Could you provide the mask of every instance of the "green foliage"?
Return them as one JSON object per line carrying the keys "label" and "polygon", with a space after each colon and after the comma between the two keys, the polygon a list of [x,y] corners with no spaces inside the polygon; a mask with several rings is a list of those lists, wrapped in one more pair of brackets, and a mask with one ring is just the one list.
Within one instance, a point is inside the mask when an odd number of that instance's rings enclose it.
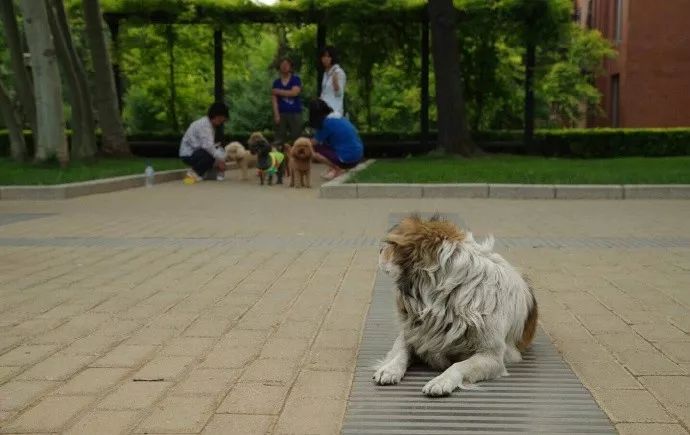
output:
{"label": "green foliage", "polygon": [[[327,27],[327,43],[337,46],[348,79],[345,104],[350,117],[362,132],[418,131],[420,104],[420,17],[427,0],[282,0],[270,7],[243,0],[101,0],[104,12],[153,14],[186,22],[200,20],[200,24],[175,24],[175,106],[180,134],[190,122],[203,114],[213,99],[213,26],[220,27],[224,33],[224,60],[225,94],[231,110],[231,118],[226,128],[229,133],[272,129],[270,86],[277,74],[272,65],[278,55],[287,52],[292,58],[303,83],[303,101],[317,95],[316,20],[321,20]],[[523,54],[526,41],[536,41],[538,46],[537,67],[535,72],[537,123],[541,128],[572,126],[599,101],[599,94],[592,84],[591,76],[612,51],[599,33],[578,28],[570,22],[572,0],[454,0],[456,7],[463,12],[459,32],[467,112],[472,130],[521,128],[523,120],[524,80]],[[170,105],[171,87],[164,26],[150,24],[143,18],[132,17],[121,21],[119,53],[112,53],[122,67],[125,92],[124,117],[129,134],[174,131]],[[86,43],[82,35],[81,0],[67,0],[77,49],[85,53]],[[430,73],[430,102],[431,128],[435,125],[433,61]],[[247,24],[248,20],[270,20],[277,24]],[[2,74],[3,49],[0,40],[0,78]],[[279,34],[284,35],[283,46],[278,44]],[[90,56],[82,56],[88,67]]]}
{"label": "green foliage", "polygon": [[[155,12],[162,12],[178,17],[199,18],[211,21],[216,20],[223,22],[218,17],[226,17],[239,19],[251,16],[255,17],[259,16],[267,20],[278,21],[289,18],[293,21],[304,20],[304,15],[317,13],[323,17],[337,20],[341,17],[358,18],[375,16],[379,14],[386,14],[393,17],[405,16],[419,13],[427,1],[425,0],[282,0],[271,6],[264,5],[248,0],[186,0],[182,2],[178,0],[101,0],[103,12],[145,14]],[[68,0],[68,6],[73,7],[78,7],[79,0]]]}
{"label": "green foliage", "polygon": [[570,16],[573,6],[572,0],[490,0],[489,3],[493,5],[494,9],[501,18],[509,31],[509,35],[517,39],[519,46],[530,42],[543,47],[558,41],[570,22]]}
{"label": "green foliage", "polygon": [[537,83],[537,92],[541,106],[543,126],[575,126],[585,115],[587,110],[597,110],[600,98],[600,94],[594,85],[593,80],[594,74],[601,71],[602,65],[602,59],[614,56],[615,52],[608,42],[596,31],[584,29],[575,24],[571,24],[567,35],[567,39],[562,50],[549,53],[543,53],[544,63],[550,65]]}
{"label": "green foliage", "polygon": [[[171,85],[168,72],[169,62],[164,25],[125,25],[121,30],[121,45],[120,56],[126,89],[123,114],[125,123],[129,132],[159,131],[173,130],[172,114],[170,103]],[[195,119],[204,114],[213,99],[213,63],[212,30],[207,26],[190,26],[173,26],[175,34],[174,57],[176,97],[175,106],[180,126],[185,126]]]}
{"label": "green foliage", "polygon": [[468,0],[468,18],[460,30],[463,73],[470,125],[474,131],[490,129],[521,128],[523,120],[524,82],[524,66],[523,59],[526,42],[533,40],[537,43],[537,65],[535,73],[535,88],[537,123],[541,127],[567,127],[576,125],[583,117],[585,110],[594,109],[599,101],[600,95],[593,83],[593,77],[600,69],[604,59],[615,54],[609,44],[598,32],[584,29],[569,21],[569,15],[572,5],[570,1],[520,0],[498,0],[479,2]]}
{"label": "green foliage", "polygon": [[146,163],[150,162],[156,171],[184,168],[184,164],[178,159],[147,159],[139,158],[117,159],[103,159],[87,162],[73,162],[66,168],[61,168],[57,161],[47,162],[39,164],[23,163],[14,162],[6,158],[0,158],[0,185],[50,185],[129,175],[136,175],[143,174]]}
{"label": "green foliage", "polygon": [[[602,128],[600,129],[545,129],[536,131],[534,141],[541,152],[548,155],[560,155],[587,158],[618,157],[623,156],[667,156],[690,155],[690,128],[644,129],[616,129]],[[474,134],[475,139],[479,141],[522,141],[522,132],[514,130],[512,131],[493,131]]]}
{"label": "green foliage", "polygon": [[[3,23],[0,19],[0,82],[10,94],[10,98],[14,98],[14,89],[12,81],[8,79],[11,77],[10,68],[10,58],[4,35]],[[2,116],[0,116],[0,129],[4,128],[5,124]]]}
{"label": "green foliage", "polygon": [[355,174],[354,179],[348,181],[354,183],[513,183],[538,184],[690,184],[690,157],[664,157],[654,158],[628,157],[612,159],[590,160],[536,157],[528,156],[516,156],[488,155],[480,158],[466,159],[450,156],[428,156],[394,160],[379,160],[364,170]]}
{"label": "green foliage", "polygon": [[278,45],[274,26],[258,25],[240,25],[236,33],[229,35],[225,38],[225,46],[226,60],[224,64],[224,74],[226,78],[226,94],[230,108],[230,119],[228,125],[228,131],[250,131],[271,129],[273,124],[271,97],[270,92],[273,80],[277,77],[277,71],[272,65]]}
{"label": "green foliage", "polygon": [[468,1],[466,5],[470,16],[460,27],[459,31],[461,50],[461,65],[464,82],[464,90],[470,127],[474,130],[493,128],[513,128],[522,124],[522,85],[524,74],[522,62],[522,48],[509,45],[514,41],[507,31],[507,24],[500,17],[496,2],[486,2]]}

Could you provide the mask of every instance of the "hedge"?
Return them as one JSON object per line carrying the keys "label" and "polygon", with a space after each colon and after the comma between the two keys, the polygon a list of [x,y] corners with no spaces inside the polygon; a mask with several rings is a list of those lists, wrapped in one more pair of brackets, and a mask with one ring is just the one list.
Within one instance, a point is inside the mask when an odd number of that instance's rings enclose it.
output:
{"label": "hedge", "polygon": [[[598,128],[594,129],[566,129],[536,130],[534,138],[535,147],[540,154],[588,158],[614,157],[625,156],[665,156],[690,155],[690,128],[613,129],[609,128]],[[509,141],[522,143],[522,131],[489,131],[479,133],[474,136],[477,143]]]}
{"label": "hedge", "polygon": [[[600,128],[602,129],[570,129],[536,130],[534,139],[535,147],[540,154],[551,156],[567,156],[583,158],[594,158],[628,156],[665,156],[690,155],[690,128],[620,129]],[[420,146],[421,134],[404,132],[384,132],[382,133],[363,133],[362,137],[368,155],[402,155],[410,153],[424,153],[431,149],[436,139],[435,131],[431,133],[429,139],[431,143],[426,149]],[[128,135],[133,153],[138,155],[154,157],[176,157],[177,148],[182,135],[177,133],[152,133]],[[503,152],[520,152],[524,150],[522,143],[522,132],[517,130],[481,131],[473,135],[476,142],[488,150],[499,150]],[[0,130],[0,156],[9,156],[9,138],[6,130]],[[250,132],[232,132],[226,135],[226,141],[238,140],[244,143],[249,136]],[[30,131],[25,131],[28,148],[33,149],[33,142]],[[265,132],[267,139],[272,140],[272,133]]]}

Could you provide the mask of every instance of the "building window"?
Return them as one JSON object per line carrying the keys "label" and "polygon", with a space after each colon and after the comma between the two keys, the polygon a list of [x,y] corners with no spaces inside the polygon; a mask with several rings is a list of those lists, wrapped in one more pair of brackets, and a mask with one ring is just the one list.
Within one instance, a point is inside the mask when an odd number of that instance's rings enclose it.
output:
{"label": "building window", "polygon": [[610,111],[611,127],[619,127],[620,123],[620,79],[618,74],[614,74],[616,75],[611,76],[611,104]]}
{"label": "building window", "polygon": [[622,40],[623,13],[623,0],[615,0],[615,11],[614,15],[615,19],[614,36],[614,41],[619,44]]}

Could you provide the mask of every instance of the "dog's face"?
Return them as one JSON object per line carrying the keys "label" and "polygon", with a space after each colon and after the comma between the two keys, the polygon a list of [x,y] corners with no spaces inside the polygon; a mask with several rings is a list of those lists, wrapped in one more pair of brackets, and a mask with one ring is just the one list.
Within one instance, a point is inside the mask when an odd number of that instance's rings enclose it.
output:
{"label": "dog's face", "polygon": [[313,148],[311,142],[308,138],[301,137],[296,140],[293,145],[290,149],[290,156],[296,160],[307,161],[311,160],[313,153]]}
{"label": "dog's face", "polygon": [[261,155],[260,151],[262,151],[267,147],[270,153],[270,145],[264,136],[259,132],[255,132],[250,135],[248,142],[248,147],[251,154],[255,154]]}
{"label": "dog's face", "polygon": [[239,142],[234,141],[230,143],[226,146],[226,153],[229,158],[234,159],[240,159],[246,156],[247,152],[243,145]]}
{"label": "dog's face", "polygon": [[251,154],[257,155],[262,158],[266,157],[271,152],[272,148],[270,144],[264,139],[258,139],[251,143],[250,144],[250,150]]}
{"label": "dog's face", "polygon": [[391,229],[384,240],[384,245],[379,252],[379,266],[381,270],[395,279],[400,278],[404,273],[436,267],[441,260],[440,256],[443,243],[461,242],[465,237],[464,232],[451,223],[434,216],[428,220],[424,220],[417,216],[412,216],[404,219]]}

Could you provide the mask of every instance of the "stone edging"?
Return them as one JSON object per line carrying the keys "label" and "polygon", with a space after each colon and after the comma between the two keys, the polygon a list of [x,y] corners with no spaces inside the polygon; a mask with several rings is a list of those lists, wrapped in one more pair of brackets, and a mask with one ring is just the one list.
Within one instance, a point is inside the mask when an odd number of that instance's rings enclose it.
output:
{"label": "stone edging", "polygon": [[320,191],[320,198],[344,199],[349,198],[491,198],[514,199],[690,199],[690,185],[564,185],[542,184],[499,184],[477,183],[443,184],[407,184],[367,183],[347,184],[347,180],[356,172],[362,170],[371,164],[376,160],[368,160],[347,173],[322,185]]}
{"label": "stone edging", "polygon": [[[130,175],[125,176],[80,182],[46,186],[0,186],[0,200],[47,200],[66,199],[81,196],[100,193],[104,193],[145,186],[145,175]],[[161,183],[183,179],[187,169],[180,169],[156,172],[155,177],[155,183]]]}

